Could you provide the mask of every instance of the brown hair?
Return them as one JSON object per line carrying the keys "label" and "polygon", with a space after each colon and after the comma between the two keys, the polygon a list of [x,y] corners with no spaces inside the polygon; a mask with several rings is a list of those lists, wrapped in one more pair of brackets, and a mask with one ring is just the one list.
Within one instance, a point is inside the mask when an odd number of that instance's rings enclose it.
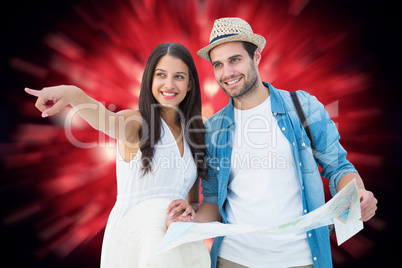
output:
{"label": "brown hair", "polygon": [[258,47],[256,45],[249,42],[243,41],[242,43],[244,48],[247,52],[251,59],[254,59],[254,54],[256,50]]}
{"label": "brown hair", "polygon": [[[247,52],[250,58],[253,59],[254,59],[254,54],[257,48],[258,48],[255,44],[245,41],[239,41],[242,43],[243,47]],[[212,62],[212,60],[210,56],[211,49],[208,53],[208,56],[211,62]]]}
{"label": "brown hair", "polygon": [[178,114],[179,118],[185,127],[184,134],[192,153],[197,169],[198,177],[202,178],[206,178],[206,164],[205,157],[206,151],[204,135],[206,131],[202,120],[201,111],[201,96],[198,75],[191,53],[183,45],[176,43],[162,43],[154,49],[147,61],[143,74],[139,99],[139,110],[143,119],[147,123],[142,126],[139,132],[140,142],[142,173],[145,174],[152,171],[151,163],[154,155],[155,146],[161,138],[161,118],[158,104],[152,93],[152,86],[155,69],[160,59],[164,56],[168,55],[182,60],[189,67],[189,77],[190,89],[187,93],[185,98],[179,105],[179,110]]}

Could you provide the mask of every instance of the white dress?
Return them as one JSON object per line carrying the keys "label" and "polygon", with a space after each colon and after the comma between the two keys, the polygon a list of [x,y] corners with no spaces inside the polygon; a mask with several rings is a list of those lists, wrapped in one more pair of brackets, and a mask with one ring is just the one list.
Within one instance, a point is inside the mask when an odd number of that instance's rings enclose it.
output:
{"label": "white dress", "polygon": [[[144,201],[157,198],[166,198],[171,200],[182,199],[186,200],[189,191],[193,185],[197,177],[197,170],[191,152],[190,148],[182,132],[184,143],[184,150],[183,157],[181,157],[176,141],[168,126],[162,119],[161,134],[161,138],[155,147],[155,151],[152,163],[152,171],[143,176],[141,173],[141,152],[139,149],[133,160],[128,163],[124,161],[117,148],[116,168],[117,178],[117,195],[116,202],[111,212],[106,226],[102,248],[102,254],[110,236],[116,226],[132,208]],[[140,217],[147,215],[137,215]]]}

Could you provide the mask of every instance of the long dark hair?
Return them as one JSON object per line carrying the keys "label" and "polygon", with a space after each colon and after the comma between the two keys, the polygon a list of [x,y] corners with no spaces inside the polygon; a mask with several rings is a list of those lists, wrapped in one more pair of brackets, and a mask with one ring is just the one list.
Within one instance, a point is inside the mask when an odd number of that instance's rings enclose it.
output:
{"label": "long dark hair", "polygon": [[180,44],[176,43],[162,43],[154,49],[147,61],[143,74],[139,99],[139,110],[144,121],[139,132],[140,142],[142,173],[145,174],[152,171],[151,163],[154,155],[154,148],[161,137],[161,117],[158,103],[152,93],[152,86],[155,69],[160,59],[164,56],[168,55],[182,60],[189,67],[189,77],[190,89],[187,93],[185,98],[179,105],[178,119],[185,125],[184,134],[192,153],[197,169],[198,177],[203,178],[207,177],[205,155],[206,153],[205,140],[204,136],[206,131],[202,120],[201,111],[201,96],[198,75],[193,59],[187,48]]}

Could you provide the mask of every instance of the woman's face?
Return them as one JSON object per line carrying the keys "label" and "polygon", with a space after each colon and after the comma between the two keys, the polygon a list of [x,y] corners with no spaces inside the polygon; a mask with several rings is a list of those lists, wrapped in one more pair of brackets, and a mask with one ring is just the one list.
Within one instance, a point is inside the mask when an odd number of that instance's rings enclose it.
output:
{"label": "woman's face", "polygon": [[190,78],[188,66],[181,60],[175,57],[167,55],[160,59],[155,69],[153,79],[152,87],[152,91],[153,95],[158,102],[160,104],[165,107],[173,107],[171,106],[179,107],[179,105],[183,100],[190,89],[189,86],[189,82]]}

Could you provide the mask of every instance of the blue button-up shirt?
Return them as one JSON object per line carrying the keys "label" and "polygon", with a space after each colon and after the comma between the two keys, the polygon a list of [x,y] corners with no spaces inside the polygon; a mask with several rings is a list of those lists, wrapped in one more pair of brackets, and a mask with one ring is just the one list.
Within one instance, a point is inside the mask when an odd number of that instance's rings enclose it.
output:
{"label": "blue button-up shirt", "polygon": [[[334,196],[337,192],[337,184],[344,175],[350,172],[357,172],[353,165],[346,159],[346,152],[338,141],[340,137],[335,124],[330,118],[323,105],[313,96],[303,91],[297,92],[301,104],[310,127],[315,148],[314,156],[312,151],[310,141],[298,117],[288,92],[274,88],[271,84],[263,82],[264,86],[268,88],[271,99],[271,108],[280,128],[291,145],[293,158],[296,165],[296,174],[300,189],[304,214],[310,212],[323,205],[325,201],[322,179],[318,170],[318,165],[322,168],[321,175],[329,180],[330,193]],[[207,151],[208,179],[202,181],[203,202],[208,202],[218,205],[223,223],[227,223],[227,217],[225,209],[225,203],[227,199],[227,187],[229,180],[232,150],[232,137],[235,126],[232,98],[229,104],[205,122],[207,130],[206,139]],[[331,254],[328,228],[324,226],[307,232],[307,237],[311,251],[314,267],[320,267],[325,268],[332,267]],[[219,254],[219,248],[224,237],[216,237],[214,241],[211,252],[212,267],[216,267],[217,258]]]}

